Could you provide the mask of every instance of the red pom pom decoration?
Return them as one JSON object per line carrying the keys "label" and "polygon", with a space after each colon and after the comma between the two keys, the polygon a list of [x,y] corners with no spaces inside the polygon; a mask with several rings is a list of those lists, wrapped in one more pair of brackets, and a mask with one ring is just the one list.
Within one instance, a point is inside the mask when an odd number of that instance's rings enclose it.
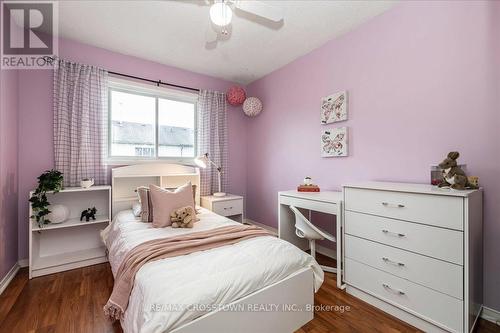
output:
{"label": "red pom pom decoration", "polygon": [[230,105],[235,106],[241,105],[245,100],[246,98],[246,94],[243,88],[242,88],[238,86],[234,86],[229,88],[226,94],[227,101]]}

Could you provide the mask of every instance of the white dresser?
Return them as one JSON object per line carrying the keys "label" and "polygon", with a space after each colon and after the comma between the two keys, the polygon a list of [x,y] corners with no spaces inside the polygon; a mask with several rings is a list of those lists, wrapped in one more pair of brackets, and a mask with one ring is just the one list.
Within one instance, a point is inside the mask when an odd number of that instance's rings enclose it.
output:
{"label": "white dresser", "polygon": [[430,185],[376,182],[343,186],[343,192],[345,209],[344,222],[344,278],[347,285],[347,292],[427,332],[470,332],[482,306],[482,249],[483,245],[482,224],[482,190],[459,191],[437,188]]}

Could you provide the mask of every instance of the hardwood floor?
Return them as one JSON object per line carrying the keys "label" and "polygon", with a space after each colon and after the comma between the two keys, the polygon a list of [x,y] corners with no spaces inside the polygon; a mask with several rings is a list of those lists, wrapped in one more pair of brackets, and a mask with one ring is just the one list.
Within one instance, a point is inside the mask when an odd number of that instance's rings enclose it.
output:
{"label": "hardwood floor", "polygon": [[4,293],[0,297],[0,309],[2,309],[4,302],[12,304],[9,311],[5,314],[4,318],[0,317],[0,332],[13,332],[20,333],[24,332],[37,333],[48,332],[52,333],[107,332],[122,332],[119,323],[113,325],[103,317],[102,308],[109,296],[113,285],[113,280],[109,264],[101,264],[28,280],[28,273],[26,269],[22,269]]}
{"label": "hardwood floor", "polygon": [[[28,280],[28,269],[22,269],[0,297],[0,333],[21,333],[25,332],[36,333],[73,333],[122,332],[119,323],[112,324],[103,317],[102,308],[112,291],[113,279],[108,263],[97,265]],[[336,288],[335,275],[326,273],[325,283],[315,297],[315,305],[333,305],[344,306],[344,311],[316,311],[314,319],[296,332],[298,333],[357,332],[418,332],[418,330],[345,293]],[[481,319],[476,332],[485,333],[500,333],[500,327]]]}

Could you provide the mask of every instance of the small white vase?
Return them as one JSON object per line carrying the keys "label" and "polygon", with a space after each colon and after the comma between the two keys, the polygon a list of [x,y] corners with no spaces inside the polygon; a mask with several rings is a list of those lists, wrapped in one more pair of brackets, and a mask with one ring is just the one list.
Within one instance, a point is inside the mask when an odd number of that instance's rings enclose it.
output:
{"label": "small white vase", "polygon": [[83,188],[89,188],[94,185],[94,180],[92,177],[91,179],[83,180],[80,181],[80,186]]}

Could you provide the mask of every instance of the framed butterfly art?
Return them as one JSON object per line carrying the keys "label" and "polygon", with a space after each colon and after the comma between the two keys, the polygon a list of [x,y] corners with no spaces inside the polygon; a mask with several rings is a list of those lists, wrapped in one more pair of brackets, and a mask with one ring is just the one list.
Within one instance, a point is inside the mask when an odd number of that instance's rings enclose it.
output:
{"label": "framed butterfly art", "polygon": [[335,128],[322,131],[321,142],[321,157],[343,157],[348,156],[348,127],[341,127],[339,128]]}
{"label": "framed butterfly art", "polygon": [[326,124],[348,120],[348,96],[347,91],[342,91],[322,98],[321,103],[321,123]]}

